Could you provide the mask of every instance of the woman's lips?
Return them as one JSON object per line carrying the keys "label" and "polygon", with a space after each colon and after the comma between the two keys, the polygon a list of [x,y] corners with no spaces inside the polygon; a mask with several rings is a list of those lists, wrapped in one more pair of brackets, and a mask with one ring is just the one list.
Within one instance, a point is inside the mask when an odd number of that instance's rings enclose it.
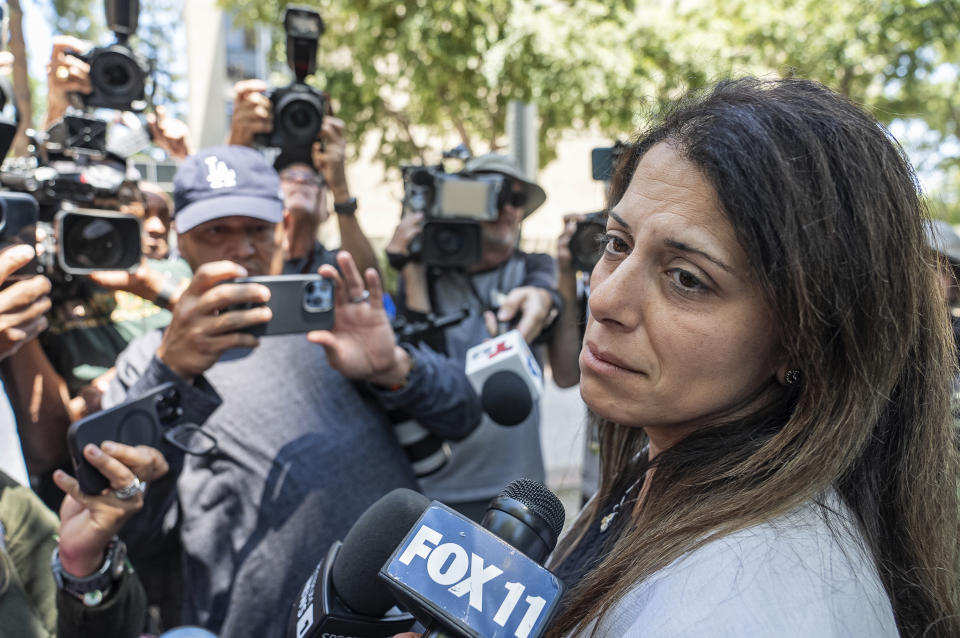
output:
{"label": "woman's lips", "polygon": [[584,349],[584,363],[589,367],[600,372],[624,372],[636,374],[641,374],[639,370],[632,368],[623,361],[610,352],[602,350],[593,344],[587,343]]}

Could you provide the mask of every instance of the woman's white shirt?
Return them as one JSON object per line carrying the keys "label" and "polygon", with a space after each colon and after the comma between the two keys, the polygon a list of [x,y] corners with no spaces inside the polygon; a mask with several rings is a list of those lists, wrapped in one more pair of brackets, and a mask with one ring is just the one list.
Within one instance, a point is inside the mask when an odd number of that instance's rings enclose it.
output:
{"label": "woman's white shirt", "polygon": [[812,502],[787,515],[710,542],[681,557],[633,589],[602,621],[597,635],[603,638],[638,636],[645,638],[739,638],[748,637],[809,638],[882,638],[899,636],[890,603],[871,558],[849,513],[834,492],[829,494],[825,503],[833,511],[825,516],[822,508]]}

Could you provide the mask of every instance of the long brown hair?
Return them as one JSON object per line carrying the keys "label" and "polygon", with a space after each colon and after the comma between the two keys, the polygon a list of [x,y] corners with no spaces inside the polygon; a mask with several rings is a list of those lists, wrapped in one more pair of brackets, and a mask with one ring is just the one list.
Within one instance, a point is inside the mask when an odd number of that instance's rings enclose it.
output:
{"label": "long brown hair", "polygon": [[[802,371],[802,381],[757,415],[696,432],[657,456],[644,500],[606,558],[573,587],[550,636],[585,630],[633,587],[684,554],[712,540],[785,514],[833,487],[853,513],[889,597],[900,632],[905,636],[960,636],[958,462],[953,419],[949,407],[953,349],[944,303],[935,289],[934,268],[924,242],[925,211],[914,174],[901,149],[883,127],[857,107],[821,85],[803,80],[764,81],[746,79],[722,82],[706,95],[689,98],[660,117],[621,160],[614,180],[611,202],[620,200],[644,152],[665,140],[701,169],[712,184],[772,308],[788,362]],[[557,550],[560,557],[571,550],[601,509],[623,490],[625,472],[644,471],[633,461],[647,443],[643,431],[606,422],[601,429],[601,477],[599,493]]]}

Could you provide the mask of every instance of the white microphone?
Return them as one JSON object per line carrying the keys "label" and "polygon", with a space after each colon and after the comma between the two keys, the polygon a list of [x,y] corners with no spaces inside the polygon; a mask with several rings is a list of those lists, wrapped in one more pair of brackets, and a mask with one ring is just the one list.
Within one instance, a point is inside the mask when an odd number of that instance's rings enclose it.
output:
{"label": "white microphone", "polygon": [[484,410],[497,424],[508,426],[517,425],[527,418],[543,391],[543,373],[526,342],[518,331],[514,329],[473,347],[467,352],[465,371],[480,399]]}

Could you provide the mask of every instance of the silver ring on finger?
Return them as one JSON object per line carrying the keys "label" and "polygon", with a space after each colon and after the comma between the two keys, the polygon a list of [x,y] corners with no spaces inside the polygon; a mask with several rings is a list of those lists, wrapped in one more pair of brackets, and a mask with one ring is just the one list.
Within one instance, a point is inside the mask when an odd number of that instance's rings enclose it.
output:
{"label": "silver ring on finger", "polygon": [[124,487],[113,490],[113,495],[120,500],[129,500],[144,493],[146,489],[147,483],[136,477],[134,477],[131,483]]}
{"label": "silver ring on finger", "polygon": [[367,290],[363,290],[360,295],[354,296],[349,298],[349,302],[354,304],[361,303],[368,301],[371,293]]}

